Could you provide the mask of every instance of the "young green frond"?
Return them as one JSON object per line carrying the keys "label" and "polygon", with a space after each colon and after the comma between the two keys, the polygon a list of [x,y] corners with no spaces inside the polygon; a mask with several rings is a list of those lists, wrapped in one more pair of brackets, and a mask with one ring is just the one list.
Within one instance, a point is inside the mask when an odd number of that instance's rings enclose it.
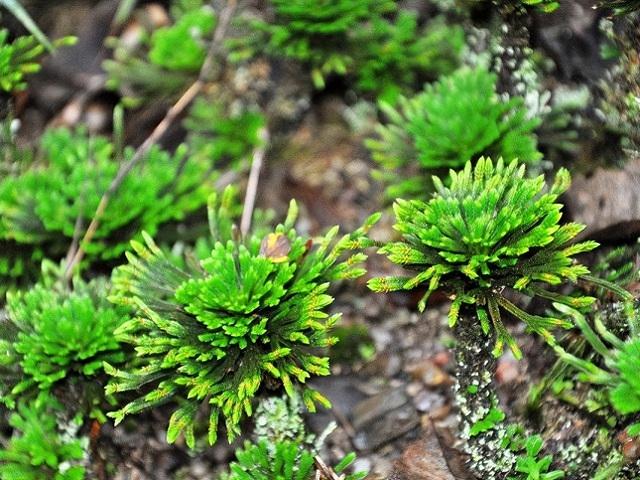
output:
{"label": "young green frond", "polygon": [[[475,160],[481,156],[502,157],[507,161],[517,159],[526,163],[536,163],[541,157],[536,146],[536,136],[532,133],[540,121],[528,118],[523,98],[515,97],[503,102],[496,92],[496,75],[479,68],[474,70],[463,68],[433,84],[425,86],[424,91],[410,98],[400,97],[396,108],[382,101],[381,108],[388,118],[388,124],[377,126],[378,139],[368,139],[367,145],[381,168],[380,175],[389,185],[387,193],[390,198],[405,197],[425,198],[425,192],[430,191],[430,175],[434,173],[446,173],[446,168],[459,169],[469,160]],[[398,169],[407,170],[409,178],[397,183]]]}
{"label": "young green frond", "polygon": [[[222,195],[222,205],[215,194],[209,204],[213,247],[207,256],[197,264],[173,260],[156,246],[150,236],[145,236],[145,245],[133,242],[134,254],[128,254],[129,264],[119,268],[113,276],[118,291],[112,300],[137,308],[138,316],[120,327],[117,333],[120,340],[134,344],[141,362],[125,370],[109,369],[115,380],[106,389],[110,393],[134,390],[146,383],[154,387],[149,393],[110,415],[119,421],[126,415],[169,400],[177,401],[178,406],[170,420],[167,437],[171,443],[183,431],[189,445],[193,447],[195,442],[195,414],[202,405],[206,405],[210,416],[209,443],[216,442],[218,416],[225,420],[229,440],[239,434],[239,423],[244,417],[252,415],[254,398],[261,387],[281,387],[292,396],[296,385],[304,384],[310,377],[329,374],[328,357],[319,356],[320,350],[336,342],[329,331],[339,317],[325,312],[332,299],[326,292],[332,280],[362,275],[362,270],[340,257],[345,251],[367,246],[366,233],[377,218],[371,217],[362,228],[335,241],[336,228],[315,241],[298,235],[293,226],[297,210],[293,202],[286,221],[264,237],[253,234],[241,240],[233,227],[233,191],[229,189]],[[303,395],[306,406],[313,410],[315,403],[328,404],[327,400],[315,391],[307,389]]]}
{"label": "young green frond", "polygon": [[2,330],[0,344],[6,348],[6,355],[19,364],[20,380],[12,385],[11,391],[0,392],[0,398],[11,404],[17,395],[32,387],[36,387],[40,390],[48,390],[58,382],[78,378],[87,379],[95,376],[103,371],[103,362],[107,361],[113,364],[119,364],[125,359],[125,355],[113,332],[127,319],[127,310],[109,304],[105,299],[106,289],[104,282],[96,281],[86,284],[77,279],[72,290],[60,285],[38,284],[26,292],[9,293],[7,297],[8,327]]}
{"label": "young green frond", "polygon": [[449,292],[454,300],[449,318],[451,326],[455,326],[462,304],[474,305],[484,331],[489,331],[489,318],[497,335],[495,354],[499,356],[505,343],[520,357],[519,349],[502,323],[501,312],[506,311],[525,322],[530,330],[539,334],[552,344],[551,328],[571,326],[569,322],[559,318],[530,315],[519,308],[504,296],[504,289],[515,289],[532,296],[538,296],[573,305],[588,305],[595,300],[589,297],[567,297],[550,292],[547,285],[556,285],[567,280],[573,282],[589,273],[587,268],[574,260],[573,256],[597,247],[596,242],[569,243],[584,226],[572,223],[560,225],[561,207],[556,198],[569,187],[570,177],[565,169],[559,171],[553,185],[546,190],[543,176],[532,179],[525,178],[525,167],[514,161],[506,165],[501,158],[494,164],[490,159],[480,158],[474,168],[469,161],[463,170],[450,172],[450,185],[446,186],[435,176],[433,180],[436,192],[428,202],[417,200],[397,200],[393,207],[396,217],[395,229],[402,235],[402,240],[389,243],[379,250],[393,262],[417,272],[414,276],[376,279],[370,280],[369,287],[376,291],[408,290],[423,284],[428,289],[418,306],[424,310],[429,295],[438,288]]}
{"label": "young green frond", "polygon": [[47,395],[41,395],[30,404],[20,403],[16,412],[10,416],[9,422],[14,429],[14,434],[4,449],[0,447],[0,480],[81,480],[85,478],[85,468],[79,464],[85,456],[85,452],[80,440],[64,438],[63,434],[59,432],[55,416],[63,407],[55,400]]}

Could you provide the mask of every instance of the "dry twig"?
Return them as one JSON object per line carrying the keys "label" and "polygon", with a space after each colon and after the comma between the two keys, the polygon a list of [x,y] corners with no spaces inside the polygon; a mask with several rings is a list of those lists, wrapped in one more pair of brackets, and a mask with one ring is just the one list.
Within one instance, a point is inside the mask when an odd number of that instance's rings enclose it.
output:
{"label": "dry twig", "polygon": [[240,226],[240,230],[243,237],[248,234],[251,224],[253,212],[255,207],[255,203],[260,173],[263,163],[265,154],[269,140],[269,134],[267,129],[263,128],[260,133],[260,144],[253,152],[249,177],[244,202]]}
{"label": "dry twig", "polygon": [[316,455],[314,458],[317,470],[316,473],[316,479],[321,480],[344,480],[345,475],[338,475],[324,462],[320,456]]}

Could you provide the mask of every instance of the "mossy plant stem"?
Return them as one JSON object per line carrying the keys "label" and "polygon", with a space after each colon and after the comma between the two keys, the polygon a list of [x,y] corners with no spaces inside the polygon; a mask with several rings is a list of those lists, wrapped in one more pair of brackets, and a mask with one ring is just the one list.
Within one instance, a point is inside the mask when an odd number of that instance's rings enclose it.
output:
{"label": "mossy plant stem", "polygon": [[464,305],[460,312],[460,320],[454,331],[456,340],[455,351],[456,363],[454,391],[455,395],[455,402],[459,412],[459,430],[462,438],[465,442],[465,451],[469,456],[468,467],[480,478],[487,480],[503,478],[505,472],[509,472],[515,462],[515,457],[510,450],[500,447],[505,434],[505,425],[501,422],[486,431],[476,434],[472,432],[474,425],[486,418],[490,411],[497,407],[498,400],[493,384],[493,378],[498,360],[493,356],[492,351],[495,340],[495,333],[484,334],[474,310]]}

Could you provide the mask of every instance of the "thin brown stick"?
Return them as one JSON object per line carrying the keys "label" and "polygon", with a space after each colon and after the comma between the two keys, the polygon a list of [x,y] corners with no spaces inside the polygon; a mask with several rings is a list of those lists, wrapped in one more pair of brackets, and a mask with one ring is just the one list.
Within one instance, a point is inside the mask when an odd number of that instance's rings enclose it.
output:
{"label": "thin brown stick", "polygon": [[261,168],[263,164],[266,150],[269,139],[269,134],[267,129],[263,128],[260,133],[260,144],[253,152],[249,177],[244,202],[240,226],[240,230],[243,237],[248,234],[251,224],[255,203]]}
{"label": "thin brown stick", "polygon": [[344,480],[345,476],[343,475],[338,475],[329,467],[326,464],[318,454],[314,458],[317,470],[317,472],[320,472],[320,478],[324,480]]}
{"label": "thin brown stick", "polygon": [[209,72],[212,68],[220,50],[222,41],[237,5],[237,0],[227,0],[225,7],[221,13],[220,20],[217,25],[211,45],[197,79],[167,112],[163,119],[140,146],[139,146],[130,160],[122,165],[106,191],[101,198],[95,213],[81,241],[75,250],[70,250],[67,256],[71,261],[67,263],[65,271],[65,278],[69,280],[75,267],[84,258],[84,246],[91,242],[99,227],[101,219],[112,197],[117,191],[126,177],[131,171],[144,157],[153,145],[159,142],[170,126],[202,90]]}

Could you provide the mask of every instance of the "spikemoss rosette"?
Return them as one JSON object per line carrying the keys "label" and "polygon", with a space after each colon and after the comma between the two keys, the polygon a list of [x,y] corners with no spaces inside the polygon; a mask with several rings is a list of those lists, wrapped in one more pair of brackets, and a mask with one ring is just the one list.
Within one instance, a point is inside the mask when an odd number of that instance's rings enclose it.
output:
{"label": "spikemoss rosette", "polygon": [[592,241],[570,244],[571,240],[585,227],[575,223],[560,225],[561,205],[555,201],[570,185],[569,171],[562,169],[557,173],[554,184],[546,191],[543,177],[525,179],[525,167],[514,161],[507,165],[500,159],[495,164],[489,159],[481,158],[473,168],[469,161],[462,171],[450,171],[451,185],[446,187],[438,177],[433,178],[435,189],[434,197],[427,202],[416,200],[397,200],[394,206],[396,218],[395,229],[403,236],[401,241],[388,243],[380,251],[388,256],[391,261],[418,272],[415,276],[378,278],[369,281],[371,290],[383,292],[411,289],[426,284],[427,291],[419,303],[420,310],[424,310],[429,294],[440,288],[451,293],[453,301],[449,314],[450,325],[455,326],[462,304],[474,305],[484,333],[488,333],[492,323],[496,334],[495,354],[499,356],[506,342],[518,358],[522,354],[501,320],[501,311],[505,310],[525,322],[530,330],[542,335],[548,342],[554,342],[549,328],[571,326],[568,322],[559,318],[530,315],[519,308],[505,297],[505,289],[513,289],[532,296],[539,296],[578,307],[590,305],[595,299],[583,296],[564,296],[548,290],[548,286],[568,281],[574,282],[590,273],[587,268],[573,259],[576,254],[591,250],[598,245]]}
{"label": "spikemoss rosette", "polygon": [[[84,384],[103,372],[103,361],[119,364],[124,360],[125,354],[114,334],[115,329],[127,318],[127,310],[111,305],[106,299],[107,288],[104,282],[96,281],[86,284],[77,279],[72,290],[65,286],[50,284],[38,284],[26,292],[11,292],[7,295],[8,325],[0,335],[0,349],[4,354],[1,358],[18,362],[22,379],[12,387],[10,392],[0,392],[0,398],[11,406],[14,398],[32,387],[47,390],[64,379],[71,380],[81,378]],[[0,365],[6,363],[0,360]]]}
{"label": "spikemoss rosette", "polygon": [[436,17],[421,29],[418,24],[418,14],[410,11],[400,10],[393,22],[381,17],[376,17],[364,27],[354,31],[355,40],[360,46],[356,59],[357,87],[363,91],[376,93],[380,99],[392,103],[403,90],[411,89],[421,80],[434,79],[441,75],[451,74],[459,65],[461,53],[465,43],[464,30],[459,26],[449,26],[442,17]]}
{"label": "spikemoss rosette", "polygon": [[[389,186],[387,190],[388,197],[408,197],[424,198],[425,191],[429,191],[430,175],[441,173],[445,174],[447,169],[463,167],[466,162],[484,156],[501,157],[508,161],[518,159],[524,163],[535,163],[541,158],[533,131],[540,124],[538,119],[528,118],[523,98],[515,96],[505,101],[499,97],[496,91],[496,75],[479,68],[474,70],[463,68],[431,85],[426,85],[422,92],[412,97],[399,97],[396,107],[381,101],[381,108],[388,118],[388,123],[375,128],[379,138],[366,141],[374,159],[380,164],[380,176]],[[398,183],[398,169],[408,172],[409,178]]]}
{"label": "spikemoss rosette", "polygon": [[[330,374],[328,358],[320,355],[320,350],[336,342],[329,330],[339,317],[325,312],[333,298],[326,293],[332,280],[361,276],[365,271],[356,265],[367,257],[361,253],[354,253],[345,260],[339,260],[344,252],[368,245],[365,234],[376,219],[371,217],[362,228],[336,241],[337,228],[331,229],[325,236],[313,241],[298,234],[293,227],[298,210],[292,202],[286,221],[264,237],[252,234],[241,240],[233,230],[233,190],[226,190],[219,207],[217,197],[213,195],[210,210],[213,244],[209,256],[197,263],[172,260],[147,237],[145,245],[133,242],[135,253],[129,255],[129,264],[120,268],[114,276],[118,293],[112,300],[137,307],[138,317],[124,324],[118,331],[119,338],[134,345],[142,364],[121,370],[108,367],[115,380],[106,389],[110,393],[134,390],[148,384],[148,393],[110,414],[118,423],[127,415],[173,399],[178,405],[169,422],[167,440],[172,443],[182,431],[189,446],[195,446],[195,418],[200,407],[206,405],[209,415],[209,443],[216,442],[219,416],[223,416],[230,441],[238,434],[240,420],[252,414],[252,401],[262,385],[272,389],[282,387],[290,395],[295,395],[295,384],[303,385],[310,377]],[[316,402],[327,405],[329,401],[311,388],[303,388],[303,401],[313,411]]]}
{"label": "spikemoss rosette", "polygon": [[361,28],[364,23],[396,9],[395,2],[388,0],[272,0],[275,12],[275,20],[270,23],[259,21],[253,22],[253,27],[266,34],[267,38],[264,48],[268,54],[287,57],[311,64],[314,85],[318,88],[324,88],[324,76],[334,73],[345,75],[353,62],[353,56],[349,34]]}
{"label": "spikemoss rosette", "polygon": [[[87,226],[95,214],[99,203],[119,169],[121,161],[128,161],[134,154],[132,147],[119,152],[114,144],[104,137],[91,137],[83,130],[57,129],[46,132],[42,139],[42,156],[46,160],[34,164],[26,171],[0,179],[0,236],[9,241],[42,249],[51,258],[61,258],[76,233],[78,219]],[[101,218],[92,243],[83,246],[89,259],[110,259],[121,255],[128,245],[128,241],[143,229],[154,234],[161,225],[173,220],[181,220],[190,212],[205,204],[209,185],[215,174],[207,158],[187,158],[186,147],[180,146],[173,155],[153,147],[140,164],[126,177],[117,191],[110,193],[110,205]]]}

